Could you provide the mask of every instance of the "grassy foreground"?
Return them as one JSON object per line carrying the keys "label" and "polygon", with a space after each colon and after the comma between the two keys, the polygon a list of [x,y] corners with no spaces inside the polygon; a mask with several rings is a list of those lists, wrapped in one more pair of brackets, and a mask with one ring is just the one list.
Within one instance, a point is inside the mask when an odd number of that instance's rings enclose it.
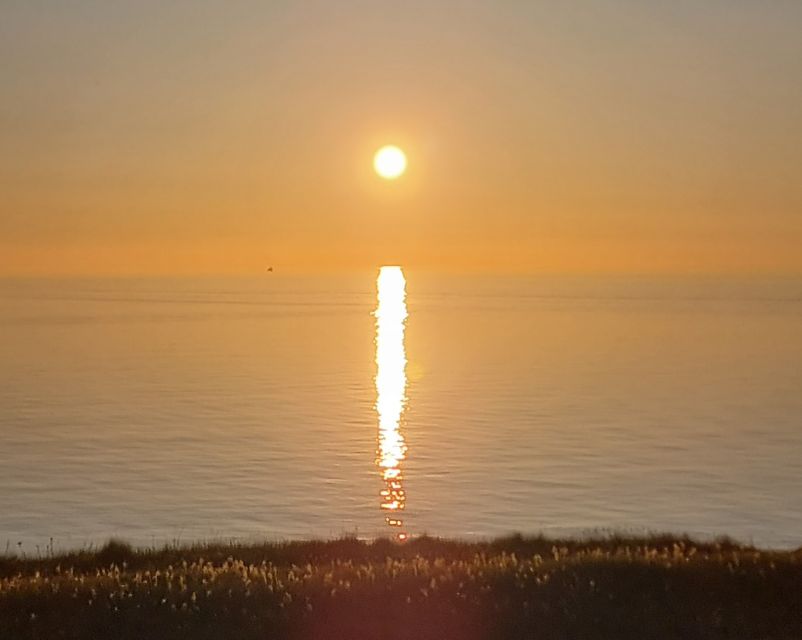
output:
{"label": "grassy foreground", "polygon": [[240,639],[273,638],[346,640],[559,638],[586,639],[802,638],[802,552],[767,552],[725,541],[701,543],[685,538],[657,536],[646,538],[615,537],[582,541],[513,537],[479,544],[420,537],[401,545],[385,540],[364,542],[353,539],[239,546],[220,544],[136,551],[123,543],[112,542],[100,550],[33,559],[0,556],[0,638],[6,639]]}

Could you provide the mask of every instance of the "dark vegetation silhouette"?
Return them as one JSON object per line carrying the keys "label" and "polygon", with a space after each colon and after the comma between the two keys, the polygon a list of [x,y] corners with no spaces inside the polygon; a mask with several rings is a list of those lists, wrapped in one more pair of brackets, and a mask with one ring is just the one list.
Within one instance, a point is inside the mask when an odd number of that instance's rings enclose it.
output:
{"label": "dark vegetation silhouette", "polygon": [[344,640],[572,638],[648,639],[802,638],[802,550],[791,552],[760,550],[725,539],[710,542],[661,535],[646,537],[615,536],[583,540],[513,537],[477,543],[422,537],[400,545],[385,539],[367,542],[348,537],[339,540],[256,544],[208,544],[140,550],[115,539],[98,550],[37,557],[0,556],[0,638],[161,639],[275,638]]}

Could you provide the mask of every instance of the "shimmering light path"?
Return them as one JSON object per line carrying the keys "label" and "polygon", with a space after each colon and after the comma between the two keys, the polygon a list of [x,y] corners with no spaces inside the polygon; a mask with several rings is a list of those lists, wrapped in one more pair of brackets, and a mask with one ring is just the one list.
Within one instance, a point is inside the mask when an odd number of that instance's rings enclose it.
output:
{"label": "shimmering light path", "polygon": [[405,279],[401,268],[396,266],[381,267],[377,283],[378,305],[375,312],[376,322],[376,357],[377,371],[375,380],[377,393],[376,408],[378,415],[378,437],[377,462],[384,484],[381,494],[381,507],[388,525],[398,530],[397,537],[404,540],[408,535],[404,528],[402,516],[406,499],[403,483],[402,463],[406,456],[407,449],[400,427],[401,418],[406,404],[406,358],[404,344],[404,332],[407,313],[405,302]]}

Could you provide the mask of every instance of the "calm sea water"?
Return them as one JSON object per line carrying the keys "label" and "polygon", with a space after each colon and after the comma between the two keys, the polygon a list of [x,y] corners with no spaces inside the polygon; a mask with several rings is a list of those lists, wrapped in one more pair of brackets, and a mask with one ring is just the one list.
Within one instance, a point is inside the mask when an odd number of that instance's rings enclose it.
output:
{"label": "calm sea water", "polygon": [[403,533],[471,537],[521,532],[582,533],[599,529],[669,530],[702,535],[726,534],[762,545],[802,546],[802,283],[786,281],[458,278],[406,273],[406,298],[390,302],[383,375],[377,389],[377,271],[346,277],[299,278],[273,274],[259,279],[4,281],[0,288],[0,546],[32,552],[53,538],[57,548],[78,547],[118,536],[142,545],[215,538],[302,538],[355,533],[363,537],[401,532],[386,522],[403,515]]}

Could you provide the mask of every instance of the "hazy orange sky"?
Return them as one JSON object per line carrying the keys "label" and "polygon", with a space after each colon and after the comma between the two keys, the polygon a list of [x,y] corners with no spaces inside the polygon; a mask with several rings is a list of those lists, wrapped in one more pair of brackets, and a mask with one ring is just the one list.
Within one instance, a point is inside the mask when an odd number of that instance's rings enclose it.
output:
{"label": "hazy orange sky", "polygon": [[[0,275],[75,275],[261,273],[268,264],[287,271],[361,268],[390,263],[444,270],[540,272],[802,272],[802,1],[786,0],[515,2],[192,1],[160,2],[4,0],[0,16]],[[372,173],[372,153],[383,143],[396,143],[408,152],[409,172],[396,182],[382,181]]]}

